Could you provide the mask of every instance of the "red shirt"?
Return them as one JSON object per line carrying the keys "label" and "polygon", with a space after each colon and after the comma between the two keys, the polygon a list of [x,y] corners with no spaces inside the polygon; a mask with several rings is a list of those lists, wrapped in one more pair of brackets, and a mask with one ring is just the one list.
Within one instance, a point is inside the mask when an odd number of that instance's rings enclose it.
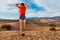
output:
{"label": "red shirt", "polygon": [[21,5],[20,8],[19,13],[20,11],[20,16],[25,16],[26,12],[26,6],[25,5]]}

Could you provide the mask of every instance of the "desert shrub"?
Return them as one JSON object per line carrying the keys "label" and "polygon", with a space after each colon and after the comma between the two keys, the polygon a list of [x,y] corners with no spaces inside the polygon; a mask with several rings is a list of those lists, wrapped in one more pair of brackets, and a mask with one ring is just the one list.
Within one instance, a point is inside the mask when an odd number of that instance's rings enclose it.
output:
{"label": "desert shrub", "polygon": [[49,28],[49,30],[54,31],[56,31],[56,27],[55,29],[56,25],[54,24],[50,24],[48,25],[52,27]]}
{"label": "desert shrub", "polygon": [[2,25],[1,26],[2,29],[10,30],[11,29],[11,25],[4,24]]}
{"label": "desert shrub", "polygon": [[54,27],[52,27],[48,30],[55,31],[56,31],[56,28]]}
{"label": "desert shrub", "polygon": [[55,27],[57,25],[53,24],[49,24],[49,26],[51,26]]}

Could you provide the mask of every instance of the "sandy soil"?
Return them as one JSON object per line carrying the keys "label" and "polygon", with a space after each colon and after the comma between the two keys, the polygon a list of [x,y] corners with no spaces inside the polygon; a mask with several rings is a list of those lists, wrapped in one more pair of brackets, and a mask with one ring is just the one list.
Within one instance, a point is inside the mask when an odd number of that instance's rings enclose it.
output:
{"label": "sandy soil", "polygon": [[[59,31],[60,27],[60,22],[59,21],[49,20],[36,20],[32,21],[27,21],[26,26],[26,30],[25,35],[27,36],[22,37],[22,35],[21,37],[19,33],[20,33],[19,29],[20,31],[19,27],[20,29],[18,21],[16,22],[6,22],[1,21],[0,23],[2,22],[2,23],[11,25],[12,27],[10,31],[7,30],[3,31],[5,30],[0,28],[0,31],[1,29],[0,34],[0,40],[60,40],[60,29]],[[52,27],[50,24],[54,24],[56,29],[58,30],[56,31],[50,31],[49,28]],[[0,26],[1,28],[1,25],[4,25],[2,24],[0,24]]]}

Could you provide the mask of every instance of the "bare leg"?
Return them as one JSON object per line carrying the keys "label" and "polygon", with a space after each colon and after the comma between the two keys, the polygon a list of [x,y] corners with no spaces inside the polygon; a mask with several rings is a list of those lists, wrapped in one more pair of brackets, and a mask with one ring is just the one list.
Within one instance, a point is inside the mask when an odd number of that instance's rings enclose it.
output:
{"label": "bare leg", "polygon": [[26,19],[24,19],[23,22],[23,32],[25,32],[26,26]]}
{"label": "bare leg", "polygon": [[20,19],[19,21],[20,25],[20,32],[23,32],[22,26],[23,28],[22,24],[22,21],[24,20]]}

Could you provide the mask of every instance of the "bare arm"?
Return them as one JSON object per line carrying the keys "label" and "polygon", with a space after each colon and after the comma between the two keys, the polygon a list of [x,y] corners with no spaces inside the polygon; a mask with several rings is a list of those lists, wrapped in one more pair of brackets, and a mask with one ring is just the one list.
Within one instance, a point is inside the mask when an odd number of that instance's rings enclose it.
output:
{"label": "bare arm", "polygon": [[28,4],[24,4],[28,7],[26,8],[29,8],[29,5]]}
{"label": "bare arm", "polygon": [[20,8],[20,6],[17,6],[21,4],[16,4],[17,7]]}

